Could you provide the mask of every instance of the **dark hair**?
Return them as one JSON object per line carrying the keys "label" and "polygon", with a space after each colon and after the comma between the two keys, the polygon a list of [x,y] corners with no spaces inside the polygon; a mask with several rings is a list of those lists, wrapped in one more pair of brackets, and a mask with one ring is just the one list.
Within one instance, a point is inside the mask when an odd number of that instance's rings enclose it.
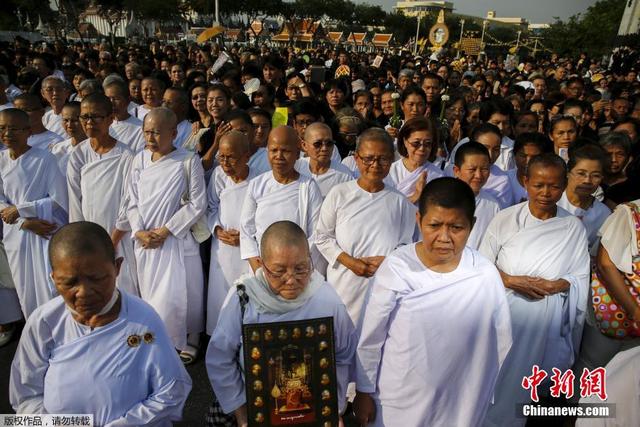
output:
{"label": "dark hair", "polygon": [[439,75],[429,72],[426,73],[422,75],[421,86],[424,85],[424,81],[427,80],[437,80],[441,88],[444,84],[443,80]]}
{"label": "dark hair", "polygon": [[263,58],[262,64],[262,68],[263,68],[267,65],[283,71],[285,66],[283,59],[278,55],[273,53],[272,53],[267,56]]}
{"label": "dark hair", "polygon": [[53,261],[58,251],[65,252],[70,256],[77,256],[81,254],[88,256],[93,256],[100,252],[112,263],[115,263],[115,250],[111,239],[106,230],[99,225],[92,222],[82,221],[71,223],[60,228],[52,237],[49,245],[48,252],[49,262],[54,265]]}
{"label": "dark hair", "polygon": [[272,118],[270,113],[263,109],[256,107],[252,107],[254,108],[251,108],[246,111],[252,119],[255,116],[260,116],[264,118],[269,121],[271,127]]}
{"label": "dark hair", "polygon": [[545,135],[541,133],[535,132],[519,134],[519,136],[516,139],[513,146],[513,151],[514,155],[521,151],[525,146],[529,145],[533,145],[537,146],[542,153],[547,153],[553,151],[553,145],[550,139]]}
{"label": "dark hair", "polygon": [[567,165],[561,157],[554,153],[543,153],[533,157],[529,162],[527,167],[526,174],[527,178],[531,177],[531,172],[535,167],[550,168],[557,168],[563,171],[564,181],[566,184],[567,174]]}
{"label": "dark hair", "polygon": [[417,95],[421,97],[425,103],[426,105],[427,100],[425,92],[421,88],[417,86],[412,84],[407,87],[401,94],[400,103],[403,104],[410,95]]}
{"label": "dark hair", "polygon": [[498,127],[492,124],[488,123],[481,123],[472,130],[470,137],[473,140],[477,140],[479,136],[489,133],[493,133],[502,139],[502,133]]}
{"label": "dark hair", "polygon": [[487,122],[493,114],[501,114],[511,118],[513,114],[513,105],[509,102],[503,99],[499,98],[492,98],[491,100],[487,101],[481,103],[480,108],[479,119],[483,122]]}
{"label": "dark hair", "polygon": [[228,102],[231,100],[231,95],[227,87],[220,83],[216,83],[209,86],[207,90],[207,95],[211,92],[216,91],[221,91],[226,98]]}
{"label": "dark hair", "polygon": [[248,96],[243,92],[239,91],[239,92],[234,93],[231,98],[232,101],[236,107],[243,110],[247,110],[252,107],[251,101],[250,101]]}
{"label": "dark hair", "polygon": [[490,154],[487,148],[483,145],[475,141],[469,141],[461,146],[456,152],[454,160],[454,164],[459,168],[462,167],[467,156],[476,155],[482,155],[486,156],[490,163],[491,159]]}
{"label": "dark hair", "polygon": [[397,138],[397,152],[403,157],[407,157],[408,153],[405,145],[405,141],[412,133],[420,131],[427,131],[431,134],[432,138],[431,151],[433,152],[438,146],[438,133],[436,124],[433,120],[423,117],[417,117],[406,121],[399,131]]}
{"label": "dark hair", "polygon": [[68,101],[64,104],[63,108],[67,107],[70,108],[75,108],[80,109],[81,105],[82,104],[78,101]]}
{"label": "dark hair", "polygon": [[223,121],[227,123],[233,120],[238,120],[238,119],[243,121],[247,124],[253,127],[254,126],[250,116],[245,110],[239,109],[235,109],[226,113],[223,117]]}
{"label": "dark hair", "polygon": [[553,119],[550,124],[549,133],[549,134],[553,133],[553,132],[555,128],[560,122],[567,121],[571,122],[577,130],[578,128],[577,123],[574,117],[569,115],[563,115]]}
{"label": "dark hair", "polygon": [[600,162],[600,164],[603,170],[608,166],[608,156],[604,149],[599,145],[593,142],[589,142],[582,145],[569,149],[569,159],[566,170],[571,171],[580,160],[592,160]]}
{"label": "dark hair", "polygon": [[562,110],[563,114],[564,113],[570,108],[580,108],[580,109],[584,114],[585,110],[585,107],[584,102],[577,99],[569,99],[565,101]]}
{"label": "dark hair", "polygon": [[421,193],[418,204],[420,217],[425,215],[429,207],[433,206],[437,206],[448,209],[457,209],[461,210],[469,221],[470,225],[473,225],[476,204],[474,193],[468,184],[458,179],[450,177],[442,177],[433,180],[426,184]]}
{"label": "dark hair", "polygon": [[303,98],[295,102],[292,109],[292,115],[294,118],[298,115],[304,114],[313,116],[317,120],[319,120],[321,116],[318,106],[312,98]]}

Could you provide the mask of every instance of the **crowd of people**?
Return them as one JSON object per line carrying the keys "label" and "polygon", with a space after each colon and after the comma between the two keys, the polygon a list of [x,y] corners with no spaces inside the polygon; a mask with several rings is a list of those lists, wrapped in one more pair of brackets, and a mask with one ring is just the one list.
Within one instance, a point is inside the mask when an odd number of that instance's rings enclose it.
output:
{"label": "crowd of people", "polygon": [[[350,52],[333,47],[310,49],[150,43],[146,46],[54,42],[32,44],[20,39],[0,46],[0,213],[3,229],[0,250],[0,346],[20,338],[11,370],[9,397],[16,413],[93,413],[96,425],[167,425],[180,419],[192,382],[184,367],[204,356],[213,392],[208,425],[247,425],[247,406],[263,402],[246,402],[242,324],[333,317],[339,412],[367,426],[524,426],[517,405],[531,403],[531,391],[522,385],[534,368],[575,372],[576,391],[582,384],[581,372],[607,366],[608,403],[616,403],[616,425],[640,424],[640,57],[634,49],[618,48],[607,63],[591,58],[523,57],[520,61],[459,55],[415,56],[406,51],[383,53]],[[579,419],[579,425],[608,425],[606,419]],[[551,399],[548,379],[540,386],[543,399]]]}

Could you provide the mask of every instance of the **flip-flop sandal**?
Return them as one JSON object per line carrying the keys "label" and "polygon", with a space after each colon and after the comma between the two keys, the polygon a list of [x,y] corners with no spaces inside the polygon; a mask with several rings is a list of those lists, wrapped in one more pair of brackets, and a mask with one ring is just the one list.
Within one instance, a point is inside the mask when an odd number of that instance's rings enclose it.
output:
{"label": "flip-flop sandal", "polygon": [[179,356],[184,365],[187,366],[193,364],[196,360],[199,352],[199,348],[189,345],[188,344],[186,348],[180,352]]}

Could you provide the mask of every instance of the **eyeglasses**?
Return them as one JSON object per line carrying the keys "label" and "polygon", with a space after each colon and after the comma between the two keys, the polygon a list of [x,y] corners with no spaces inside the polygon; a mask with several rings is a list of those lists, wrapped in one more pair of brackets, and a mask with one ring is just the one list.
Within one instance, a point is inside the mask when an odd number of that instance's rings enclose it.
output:
{"label": "eyeglasses", "polygon": [[217,155],[218,162],[222,164],[223,163],[227,163],[231,165],[237,163],[238,159],[234,158],[230,156],[225,156],[219,155],[218,157]]}
{"label": "eyeglasses", "polygon": [[414,141],[406,141],[406,143],[412,147],[412,148],[417,149],[421,147],[427,148],[431,148],[434,141],[430,140],[416,140]]}
{"label": "eyeglasses", "polygon": [[598,181],[603,179],[603,175],[600,173],[595,173],[589,174],[583,171],[579,171],[575,172],[572,171],[569,173],[584,180],[590,179],[588,180]]}
{"label": "eyeglasses", "polygon": [[79,119],[75,118],[63,118],[62,121],[64,123],[75,123],[79,122]]}
{"label": "eyeglasses", "polygon": [[48,93],[57,92],[61,92],[65,91],[65,88],[63,87],[46,87],[42,90]]}
{"label": "eyeglasses", "polygon": [[300,266],[296,266],[293,272],[285,271],[275,271],[270,270],[263,262],[262,267],[265,272],[274,279],[279,280],[283,280],[290,275],[296,280],[303,280],[307,278],[309,274],[313,271],[313,264],[311,259],[309,259],[309,265],[305,267]]}
{"label": "eyeglasses", "polygon": [[298,126],[302,127],[306,127],[316,122],[317,121],[312,119],[310,120],[295,120],[295,122]]}
{"label": "eyeglasses", "polygon": [[335,141],[331,140],[326,140],[322,141],[316,141],[310,144],[312,145],[314,149],[318,150],[322,148],[323,147],[332,148],[335,143]]}
{"label": "eyeglasses", "polygon": [[391,160],[387,157],[383,156],[371,156],[363,157],[359,155],[357,157],[362,161],[365,166],[371,166],[376,162],[381,166],[385,167],[391,164]]}
{"label": "eyeglasses", "polygon": [[8,132],[12,132],[13,133],[23,131],[29,129],[28,127],[19,128],[11,127],[6,127],[2,126],[1,128],[0,126],[0,134],[4,134]]}
{"label": "eyeglasses", "polygon": [[345,138],[354,138],[358,136],[358,133],[354,132],[353,133],[345,132],[339,132],[339,134]]}
{"label": "eyeglasses", "polygon": [[89,122],[87,121],[91,120],[95,122],[98,122],[102,120],[107,116],[104,115],[83,115],[79,116],[80,120],[84,122]]}

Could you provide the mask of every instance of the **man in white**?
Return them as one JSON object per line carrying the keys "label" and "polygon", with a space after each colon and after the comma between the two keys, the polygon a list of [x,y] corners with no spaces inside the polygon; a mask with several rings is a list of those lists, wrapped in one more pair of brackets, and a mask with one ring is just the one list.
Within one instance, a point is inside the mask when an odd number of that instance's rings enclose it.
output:
{"label": "man in white", "polygon": [[413,242],[412,236],[415,228],[415,208],[401,192],[387,186],[384,182],[394,157],[393,142],[383,129],[371,128],[361,134],[357,144],[355,157],[360,173],[359,179],[336,185],[324,200],[318,222],[316,244],[328,263],[327,276],[328,282],[335,288],[345,304],[354,324],[358,325],[370,279],[374,274],[386,256],[399,246]]}
{"label": "man in white", "polygon": [[242,259],[248,260],[254,272],[259,268],[259,243],[262,235],[268,226],[277,221],[288,220],[298,224],[305,232],[308,237],[313,257],[318,260],[319,254],[314,250],[315,229],[322,202],[322,196],[318,185],[309,177],[299,174],[295,169],[295,162],[299,158],[300,148],[298,144],[298,137],[293,127],[281,126],[272,130],[268,139],[267,150],[272,170],[258,176],[250,181],[242,208],[240,230],[240,249]]}
{"label": "man in white", "polygon": [[114,118],[110,127],[110,135],[117,140],[125,144],[135,153],[144,150],[145,142],[142,130],[142,121],[128,113],[127,108],[130,98],[128,87],[124,82],[116,80],[105,87],[105,95],[111,100]]}
{"label": "man in white", "polygon": [[9,264],[23,314],[26,318],[39,306],[53,298],[57,294],[49,279],[50,269],[46,254],[50,235],[61,225],[67,223],[67,189],[64,177],[59,170],[55,157],[49,152],[30,147],[27,143],[29,135],[29,118],[25,112],[11,107],[0,112],[0,131],[2,143],[8,148],[0,152],[0,214],[4,223],[4,243]]}
{"label": "man in white", "polygon": [[70,94],[66,83],[62,80],[53,76],[48,76],[43,79],[41,90],[41,95],[48,103],[50,107],[45,113],[42,119],[43,124],[48,130],[57,134],[63,138],[67,136],[63,126],[61,112],[66,101]]}
{"label": "man in white", "polygon": [[426,185],[419,200],[419,213],[415,214],[423,238],[420,242],[402,247],[392,252],[382,264],[372,281],[363,320],[356,360],[357,393],[354,408],[359,425],[418,427],[427,426],[480,426],[492,398],[499,371],[512,343],[508,304],[500,276],[495,266],[474,250],[465,246],[474,220],[474,194],[465,183],[448,177],[435,179]]}
{"label": "man in white", "polygon": [[144,104],[138,106],[135,110],[135,116],[140,120],[144,120],[144,117],[154,108],[156,108],[162,105],[162,98],[165,88],[164,82],[154,77],[145,77],[141,82],[141,93]]}
{"label": "man in white", "polygon": [[138,298],[117,290],[115,283],[121,260],[116,258],[114,248],[106,231],[95,223],[81,222],[65,226],[52,237],[50,257],[52,268],[52,279],[60,295],[37,309],[28,320],[11,367],[9,397],[14,410],[19,414],[92,414],[95,425],[108,426],[170,426],[181,419],[183,406],[191,389],[191,380],[178,358],[161,320],[151,307]]}
{"label": "man in white", "polygon": [[81,106],[81,122],[89,138],[78,145],[70,155],[67,170],[67,178],[69,197],[69,222],[89,221],[99,224],[110,233],[117,236],[116,247],[125,259],[118,277],[118,288],[134,295],[139,295],[137,284],[135,258],[133,251],[133,243],[128,232],[129,227],[124,206],[133,153],[125,144],[116,140],[109,135],[109,128],[113,117],[111,101],[104,95],[97,92],[83,99]]}
{"label": "man in white", "polygon": [[494,403],[490,408],[485,421],[486,426],[516,426],[525,424],[526,419],[516,417],[517,404],[530,402],[529,390],[522,387],[523,377],[531,375],[534,364],[550,373],[554,367],[563,372],[571,367],[580,346],[589,290],[589,258],[586,231],[578,219],[556,205],[566,185],[566,165],[563,159],[554,154],[547,153],[535,157],[529,162],[525,184],[529,200],[499,212],[489,225],[480,246],[480,252],[495,263],[501,274],[507,293],[512,319],[513,345],[498,379]]}
{"label": "man in white", "polygon": [[250,180],[255,178],[256,174],[248,165],[250,142],[246,135],[238,131],[232,130],[221,137],[218,151],[217,160],[220,165],[214,171],[207,190],[208,198],[208,224],[213,236],[211,247],[211,256],[207,305],[207,319],[206,330],[209,335],[213,333],[222,304],[233,282],[243,274],[252,272],[248,263],[240,257],[240,218],[238,214],[242,208]]}
{"label": "man in white", "polygon": [[[337,384],[330,385],[328,390],[335,390],[338,403],[338,412],[343,414],[346,404],[346,389],[357,343],[357,334],[343,304],[336,293],[320,274],[315,272],[310,261],[310,252],[305,232],[297,225],[289,221],[279,221],[270,225],[262,236],[260,266],[256,273],[242,276],[228,293],[215,330],[208,347],[206,358],[207,370],[212,387],[223,412],[235,415],[238,426],[247,426],[247,408],[246,395],[243,375],[242,324],[277,322],[332,317],[333,329],[335,348],[335,364]],[[243,308],[239,296],[239,286],[248,298]],[[318,334],[322,333],[319,325]],[[322,425],[318,421],[314,425]]]}
{"label": "man in white", "polygon": [[151,111],[144,119],[144,132],[147,143],[146,149],[136,155],[132,166],[129,193],[128,217],[135,244],[135,252],[141,297],[154,307],[164,322],[175,347],[182,351],[181,356],[186,363],[192,362],[197,355],[198,335],[204,328],[203,285],[203,275],[199,247],[190,230],[206,210],[206,192],[203,169],[200,160],[191,153],[174,147],[172,142],[175,137],[177,121],[174,112],[165,108],[158,108]]}
{"label": "man in white", "polygon": [[475,215],[475,219],[471,233],[467,241],[467,245],[472,248],[477,250],[488,226],[491,221],[500,210],[498,202],[490,195],[482,189],[489,177],[490,173],[490,158],[488,150],[481,144],[471,141],[460,148],[457,152],[454,167],[454,173],[455,177],[467,183],[471,188],[474,193],[476,202]]}
{"label": "man in white", "polygon": [[335,144],[330,127],[323,123],[317,122],[308,126],[305,131],[302,143],[302,148],[308,157],[303,157],[296,162],[296,170],[302,174],[311,177],[318,185],[321,191],[323,199],[328,194],[329,190],[338,184],[353,180],[350,170],[345,166],[338,162],[332,163],[332,153],[335,149]]}
{"label": "man in white", "polygon": [[165,90],[163,97],[163,106],[172,110],[176,115],[178,121],[177,130],[177,136],[173,142],[176,147],[183,147],[184,144],[191,135],[192,131],[192,123],[186,118],[189,110],[189,96],[183,89],[171,87]]}
{"label": "man in white", "polygon": [[29,115],[30,135],[28,141],[29,146],[45,150],[50,150],[53,145],[63,141],[63,137],[45,128],[42,122],[43,115],[45,111],[40,100],[37,96],[30,94],[21,94],[14,101],[15,108],[21,109]]}

